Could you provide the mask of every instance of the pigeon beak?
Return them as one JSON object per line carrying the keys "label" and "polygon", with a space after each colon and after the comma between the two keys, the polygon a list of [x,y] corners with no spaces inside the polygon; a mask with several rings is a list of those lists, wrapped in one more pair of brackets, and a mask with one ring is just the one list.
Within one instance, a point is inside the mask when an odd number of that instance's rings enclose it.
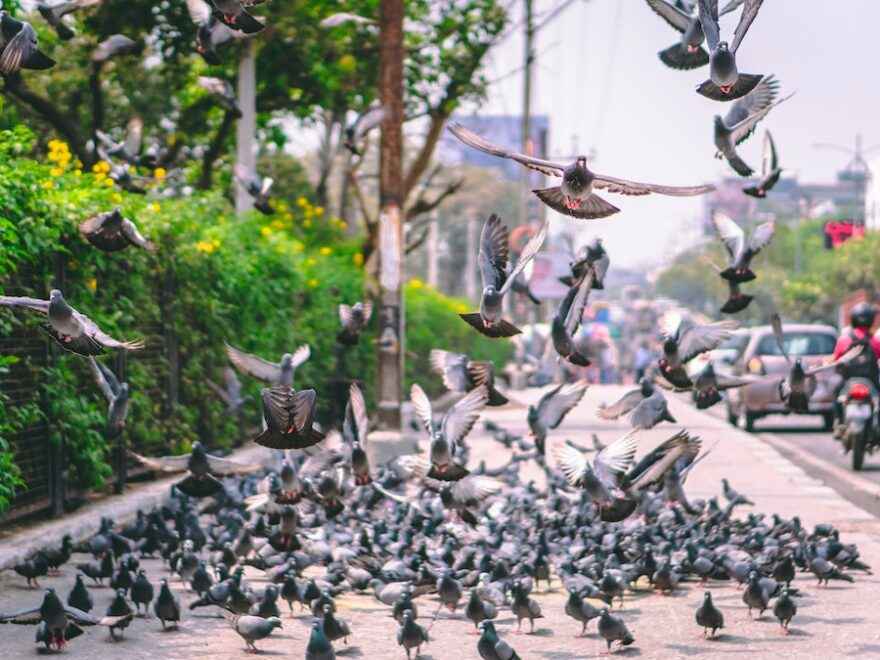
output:
{"label": "pigeon beak", "polygon": [[723,85],[719,86],[719,88],[722,93],[726,95],[729,94],[732,89],[733,85]]}

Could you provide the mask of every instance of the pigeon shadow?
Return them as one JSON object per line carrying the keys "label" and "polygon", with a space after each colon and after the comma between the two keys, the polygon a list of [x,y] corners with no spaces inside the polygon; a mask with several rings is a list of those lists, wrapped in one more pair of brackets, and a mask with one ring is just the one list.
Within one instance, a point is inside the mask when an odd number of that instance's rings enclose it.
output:
{"label": "pigeon shadow", "polygon": [[336,656],[355,657],[363,657],[364,654],[358,646],[349,646],[336,651]]}
{"label": "pigeon shadow", "polygon": [[539,637],[551,637],[555,635],[552,629],[546,628],[539,628],[531,632],[526,634],[530,636]]}
{"label": "pigeon shadow", "polygon": [[866,620],[862,617],[829,618],[806,615],[796,617],[798,622],[803,624],[815,622],[838,625],[853,624],[860,624]]}
{"label": "pigeon shadow", "polygon": [[854,649],[846,653],[847,656],[867,656],[880,655],[880,644],[861,644]]}

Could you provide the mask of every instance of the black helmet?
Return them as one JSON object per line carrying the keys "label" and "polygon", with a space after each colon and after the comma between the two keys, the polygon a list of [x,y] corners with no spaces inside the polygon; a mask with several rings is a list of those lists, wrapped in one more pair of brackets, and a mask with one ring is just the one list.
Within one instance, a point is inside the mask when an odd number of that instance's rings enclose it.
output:
{"label": "black helmet", "polygon": [[853,307],[850,313],[850,323],[853,328],[871,328],[874,322],[876,314],[876,310],[874,306],[868,303],[859,303]]}

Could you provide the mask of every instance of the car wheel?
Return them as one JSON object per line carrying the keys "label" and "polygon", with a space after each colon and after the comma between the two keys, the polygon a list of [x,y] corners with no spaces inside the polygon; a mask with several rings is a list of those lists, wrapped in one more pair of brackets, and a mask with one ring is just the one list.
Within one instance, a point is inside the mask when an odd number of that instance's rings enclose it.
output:
{"label": "car wheel", "polygon": [[823,430],[830,433],[834,428],[835,422],[835,418],[834,413],[825,413],[822,415],[823,423]]}

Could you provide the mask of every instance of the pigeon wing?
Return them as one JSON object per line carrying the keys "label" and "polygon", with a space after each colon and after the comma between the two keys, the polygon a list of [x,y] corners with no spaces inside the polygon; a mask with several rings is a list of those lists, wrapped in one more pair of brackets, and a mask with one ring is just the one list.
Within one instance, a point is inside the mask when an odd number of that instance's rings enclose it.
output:
{"label": "pigeon wing", "polygon": [[452,444],[457,444],[471,431],[479,416],[480,412],[488,401],[488,392],[486,386],[481,386],[474,389],[453,405],[445,415],[442,424],[442,431],[447,441]]}
{"label": "pigeon wing", "polygon": [[80,312],[74,311],[74,316],[80,323],[83,328],[84,334],[105,348],[115,349],[136,350],[140,350],[144,348],[144,340],[139,340],[125,341],[117,340],[100,329],[95,322]]}
{"label": "pigeon wing", "polygon": [[749,240],[748,249],[751,256],[754,256],[770,243],[775,233],[775,223],[771,220],[770,222],[760,224],[753,232]]}
{"label": "pigeon wing", "polygon": [[15,307],[20,307],[48,315],[49,304],[49,300],[42,300],[28,297],[0,296],[0,306]]}
{"label": "pigeon wing", "polygon": [[492,286],[500,291],[504,285],[509,258],[509,236],[507,228],[502,223],[498,215],[492,214],[482,228],[478,261],[484,287]]}
{"label": "pigeon wing", "polygon": [[558,444],[553,446],[552,452],[558,468],[571,486],[579,486],[583,475],[587,467],[588,463],[584,454],[571,446],[563,444],[558,446]]}
{"label": "pigeon wing", "polygon": [[663,0],[647,0],[647,4],[653,11],[667,22],[671,27],[679,32],[684,33],[687,29],[690,23],[690,17],[685,13],[673,5]]}
{"label": "pigeon wing", "polygon": [[155,251],[155,246],[141,234],[134,223],[127,219],[123,219],[121,225],[121,232],[131,244],[149,251]]}
{"label": "pigeon wing", "polygon": [[716,211],[712,216],[712,220],[716,230],[721,240],[729,255],[731,262],[737,262],[745,249],[745,234],[741,227],[728,216],[722,212]]}
{"label": "pigeon wing", "polygon": [[23,625],[32,625],[40,623],[42,620],[41,607],[37,607],[6,614],[0,614],[0,623],[9,623]]}
{"label": "pigeon wing", "polygon": [[764,0],[745,0],[745,4],[731,44],[731,52],[736,53],[751,25],[755,19]]}
{"label": "pigeon wing", "polygon": [[231,363],[237,368],[253,377],[270,383],[279,381],[281,376],[281,369],[279,364],[269,362],[252,354],[247,353],[228,344],[225,344],[227,355]]}
{"label": "pigeon wing", "polygon": [[417,415],[428,433],[433,435],[434,431],[433,413],[431,403],[424,391],[418,384],[413,384],[410,391],[410,399],[414,406]]}
{"label": "pigeon wing", "polygon": [[298,368],[308,360],[311,356],[311,350],[309,345],[305,344],[295,350],[292,356],[291,362],[291,366],[294,370]]}
{"label": "pigeon wing", "polygon": [[129,450],[129,455],[151,470],[159,472],[166,472],[173,473],[186,471],[190,456],[189,454],[152,458],[141,455]]}
{"label": "pigeon wing", "polygon": [[463,392],[467,390],[470,383],[468,368],[468,359],[466,355],[432,348],[430,355],[430,360],[433,370],[442,376],[444,384],[450,391]]}
{"label": "pigeon wing", "polygon": [[510,288],[515,280],[524,269],[533,259],[540,250],[546,238],[549,223],[545,222],[540,229],[528,242],[522,251],[516,265],[507,278],[501,290],[502,294],[506,293]]}
{"label": "pigeon wing", "polygon": [[616,402],[612,405],[599,408],[597,413],[600,418],[608,420],[614,420],[636,408],[644,399],[640,389],[637,388],[626,393]]}
{"label": "pigeon wing", "polygon": [[458,481],[452,486],[452,494],[454,499],[463,504],[475,505],[480,503],[486,498],[500,491],[503,485],[495,479],[487,476],[469,475]]}
{"label": "pigeon wing", "polygon": [[103,371],[98,363],[92,355],[88,357],[89,366],[95,381],[104,396],[108,402],[112,402],[115,398],[116,392],[111,388],[110,384],[106,378]]}
{"label": "pigeon wing", "polygon": [[738,327],[738,323],[729,320],[703,325],[694,325],[679,338],[678,350],[681,361],[685,363],[702,353],[716,348],[724,341],[729,338]]}
{"label": "pigeon wing", "polygon": [[654,193],[670,196],[694,196],[704,194],[715,190],[715,185],[685,186],[670,186],[647,183],[643,183],[596,174],[593,184],[595,188],[605,190],[614,193],[626,195],[642,196]]}
{"label": "pigeon wing", "polygon": [[635,431],[632,431],[610,444],[598,453],[593,462],[593,467],[599,479],[607,484],[616,484],[617,475],[624,473],[629,469],[634,459],[637,447],[635,436]]}
{"label": "pigeon wing", "polygon": [[491,143],[475,133],[465,128],[460,124],[453,122],[449,126],[449,130],[461,141],[469,146],[494,156],[511,159],[529,168],[540,172],[548,176],[561,177],[565,168],[563,164],[535,158],[517,152],[509,151]]}
{"label": "pigeon wing", "polygon": [[699,19],[710,51],[716,50],[720,42],[720,30],[718,12],[718,0],[699,0],[698,9]]}
{"label": "pigeon wing", "polygon": [[140,153],[142,144],[143,132],[143,121],[139,116],[134,116],[128,121],[124,146],[125,153],[130,157],[134,158]]}
{"label": "pigeon wing", "polygon": [[775,143],[769,130],[765,130],[764,136],[763,151],[762,173],[765,177],[769,175],[778,168],[778,156]]}
{"label": "pigeon wing", "polygon": [[539,403],[538,412],[544,426],[549,429],[554,429],[561,423],[564,418],[582,399],[588,387],[586,379],[560,387],[553,391],[552,395],[544,399]]}
{"label": "pigeon wing", "polygon": [[359,386],[355,383],[351,383],[349,390],[349,399],[352,417],[354,421],[356,436],[362,447],[366,447],[369,421],[364,396]]}

